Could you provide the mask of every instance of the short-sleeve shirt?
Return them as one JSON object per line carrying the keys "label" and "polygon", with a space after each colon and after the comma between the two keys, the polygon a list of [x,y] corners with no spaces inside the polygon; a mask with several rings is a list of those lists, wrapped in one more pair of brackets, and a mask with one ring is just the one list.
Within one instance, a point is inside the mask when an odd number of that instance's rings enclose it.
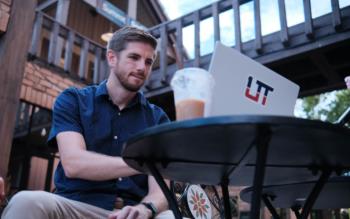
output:
{"label": "short-sleeve shirt", "polygon": [[[86,87],[82,89],[72,88],[68,88],[59,95],[54,105],[52,126],[48,140],[49,145],[53,145],[57,146],[56,135],[61,132],[68,131],[74,131],[82,134],[85,140],[87,150],[111,156],[120,156],[123,144],[127,141],[130,136],[149,127],[164,123],[169,122],[168,117],[162,109],[148,102],[140,91],[129,104],[121,111],[109,98],[105,80],[99,85]],[[147,175],[142,174],[110,180],[100,181],[93,181],[66,177],[61,161],[56,170],[54,180],[56,188],[56,193],[70,199],[86,203],[109,210],[113,209],[116,197],[122,198],[125,205],[134,205],[140,202],[144,196],[148,193],[148,179]]]}

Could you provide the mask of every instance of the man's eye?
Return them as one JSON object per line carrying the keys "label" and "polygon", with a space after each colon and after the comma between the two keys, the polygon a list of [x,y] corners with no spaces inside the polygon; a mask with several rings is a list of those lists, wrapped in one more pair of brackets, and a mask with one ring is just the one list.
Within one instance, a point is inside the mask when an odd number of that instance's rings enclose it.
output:
{"label": "man's eye", "polygon": [[146,60],[146,64],[148,65],[152,65],[153,64],[153,60]]}
{"label": "man's eye", "polygon": [[128,57],[131,58],[133,60],[137,60],[139,58],[136,56],[132,56]]}

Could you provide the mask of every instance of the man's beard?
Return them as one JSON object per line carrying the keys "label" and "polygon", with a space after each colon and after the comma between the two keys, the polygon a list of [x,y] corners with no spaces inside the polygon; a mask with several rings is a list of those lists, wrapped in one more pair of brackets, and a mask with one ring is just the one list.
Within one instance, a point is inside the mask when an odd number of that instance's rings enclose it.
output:
{"label": "man's beard", "polygon": [[135,92],[139,91],[144,84],[144,82],[140,85],[132,84],[128,82],[127,77],[123,77],[123,75],[127,76],[128,75],[118,72],[118,70],[117,70],[114,72],[117,78],[122,86],[122,87],[131,92]]}

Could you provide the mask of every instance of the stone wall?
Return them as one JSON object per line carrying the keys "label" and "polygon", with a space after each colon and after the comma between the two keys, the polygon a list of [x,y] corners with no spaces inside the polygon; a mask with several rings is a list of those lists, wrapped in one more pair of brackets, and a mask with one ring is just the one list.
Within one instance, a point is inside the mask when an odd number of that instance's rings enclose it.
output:
{"label": "stone wall", "polygon": [[12,0],[0,0],[0,34],[6,32],[9,20],[10,14],[10,12]]}
{"label": "stone wall", "polygon": [[20,99],[24,100],[37,105],[48,109],[52,109],[54,101],[61,91],[71,86],[80,87],[86,86],[80,82],[74,80],[67,75],[56,73],[49,68],[40,66],[33,62],[27,62],[26,65],[21,88]]}

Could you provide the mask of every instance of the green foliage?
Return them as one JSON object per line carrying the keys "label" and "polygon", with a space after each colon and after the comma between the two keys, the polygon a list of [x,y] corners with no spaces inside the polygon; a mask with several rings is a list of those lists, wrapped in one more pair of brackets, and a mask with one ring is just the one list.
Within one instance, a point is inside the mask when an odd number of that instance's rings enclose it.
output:
{"label": "green foliage", "polygon": [[335,122],[342,114],[346,109],[350,107],[350,89],[346,89],[348,90],[343,90],[335,91],[318,95],[306,97],[302,99],[302,109],[306,115],[307,118],[312,119],[322,120],[331,122]]}
{"label": "green foliage", "polygon": [[320,95],[316,95],[314,96],[310,96],[303,98],[303,100],[302,104],[303,110],[306,114],[307,118],[314,119],[319,119],[318,116],[319,116],[317,111],[315,109],[316,105],[318,105],[320,101]]}

